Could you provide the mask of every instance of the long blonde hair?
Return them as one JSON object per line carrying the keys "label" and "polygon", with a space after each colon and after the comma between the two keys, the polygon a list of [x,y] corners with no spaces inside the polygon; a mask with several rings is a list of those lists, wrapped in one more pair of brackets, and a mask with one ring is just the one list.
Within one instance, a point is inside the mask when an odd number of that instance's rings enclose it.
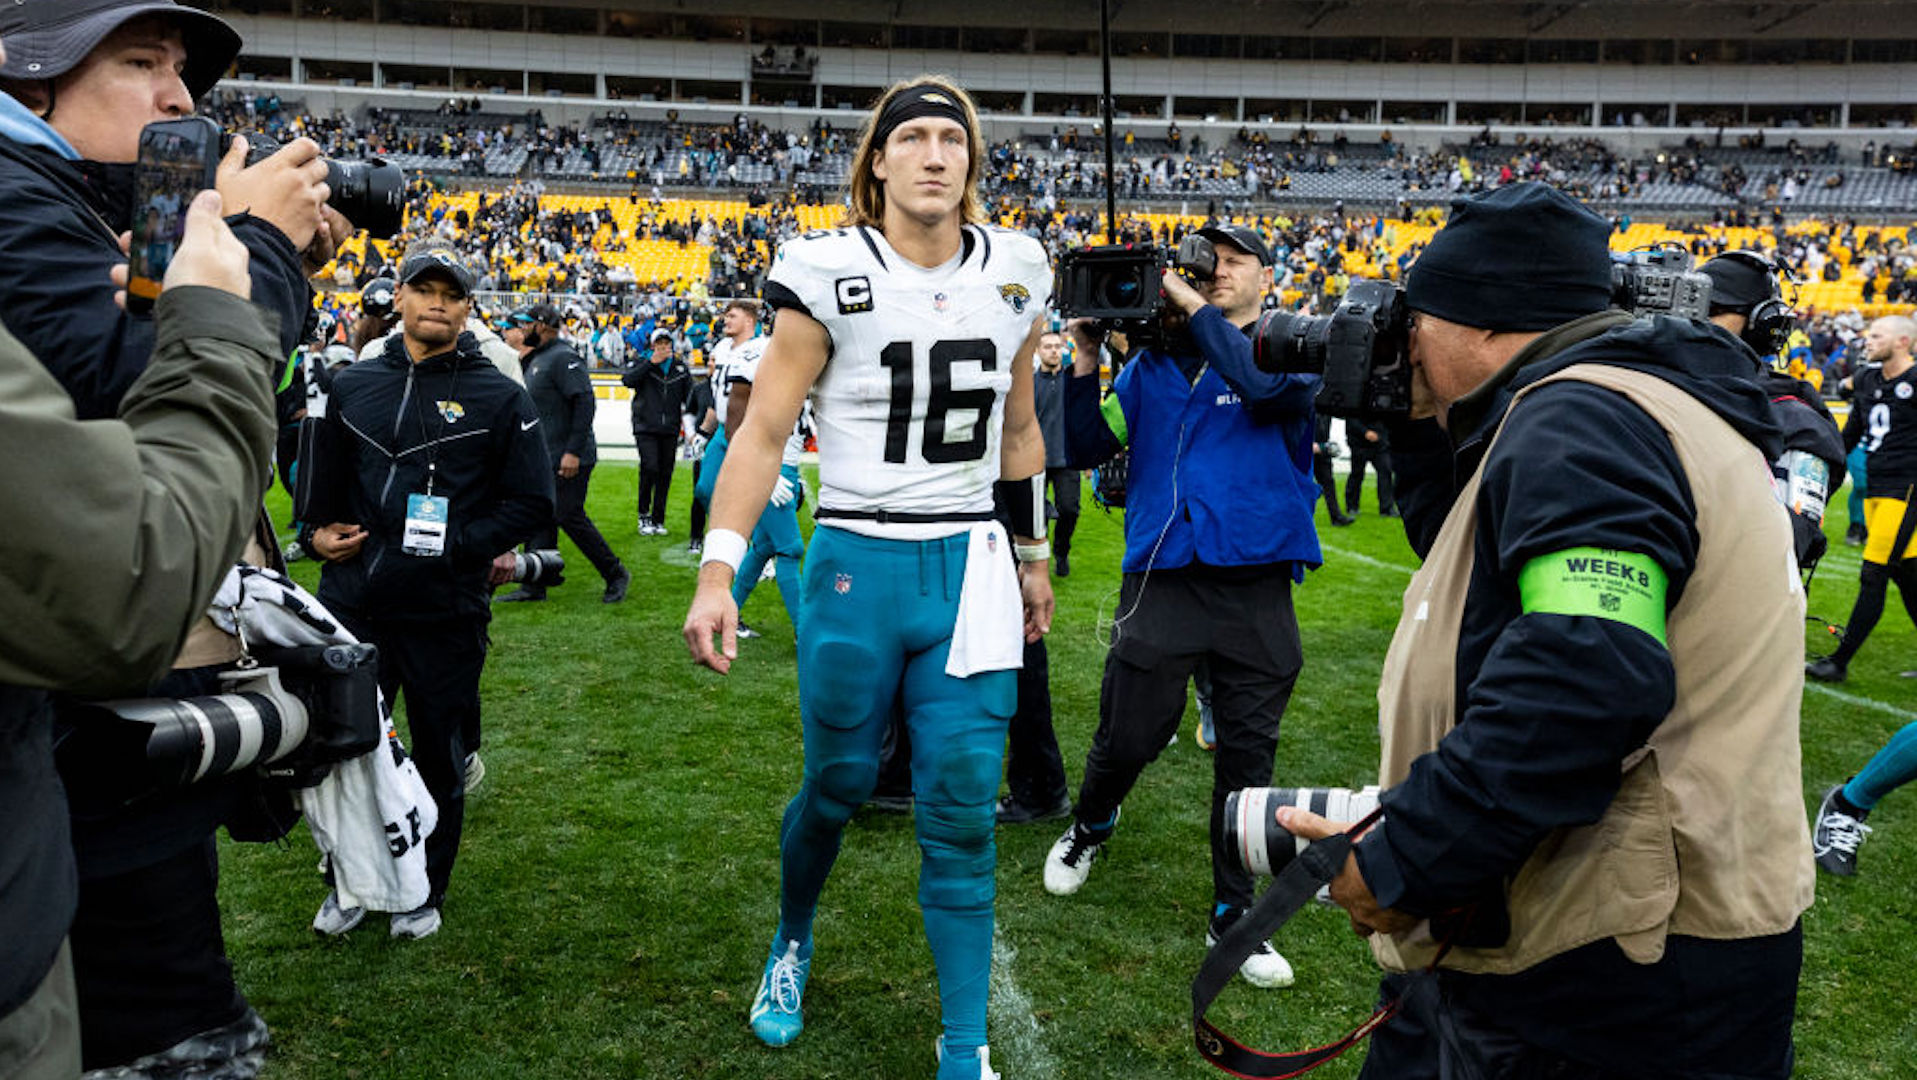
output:
{"label": "long blonde hair", "polygon": [[977,186],[985,160],[986,150],[975,104],[968,94],[947,76],[922,74],[893,84],[880,98],[863,123],[848,180],[848,206],[838,223],[840,227],[882,226],[885,208],[884,184],[874,175],[873,167],[885,148],[874,143],[878,122],[894,98],[907,90],[924,86],[937,88],[953,98],[963,113],[968,134],[968,161],[960,210],[962,223],[981,224],[989,220]]}

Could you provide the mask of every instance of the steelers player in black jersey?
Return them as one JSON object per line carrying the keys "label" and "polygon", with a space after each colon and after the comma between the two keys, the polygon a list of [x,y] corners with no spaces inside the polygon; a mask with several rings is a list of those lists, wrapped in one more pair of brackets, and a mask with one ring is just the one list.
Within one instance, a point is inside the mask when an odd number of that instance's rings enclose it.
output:
{"label": "steelers player in black jersey", "polygon": [[1863,552],[1859,592],[1837,651],[1807,666],[1807,676],[1825,682],[1842,682],[1849,664],[1882,615],[1889,582],[1896,581],[1908,615],[1917,623],[1917,563],[1909,559],[1917,547],[1917,516],[1905,513],[1917,490],[1917,362],[1913,362],[1913,341],[1917,339],[1917,322],[1903,315],[1878,318],[1864,332],[1866,359],[1881,362],[1881,370],[1861,372],[1857,378],[1852,408],[1843,432],[1846,450],[1861,444],[1867,455],[1865,510],[1868,539]]}

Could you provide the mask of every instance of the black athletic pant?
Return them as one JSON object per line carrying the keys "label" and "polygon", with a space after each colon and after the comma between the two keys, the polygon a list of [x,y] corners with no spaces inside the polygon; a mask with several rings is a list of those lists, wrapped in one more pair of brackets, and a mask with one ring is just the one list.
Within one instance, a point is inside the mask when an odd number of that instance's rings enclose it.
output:
{"label": "black athletic pant", "polygon": [[1055,555],[1068,555],[1074,530],[1080,515],[1082,482],[1079,470],[1066,468],[1046,469],[1046,478],[1051,487],[1053,502],[1057,517],[1053,533],[1053,547]]}
{"label": "black athletic pant", "polygon": [[1017,680],[1017,706],[1009,724],[1006,782],[1013,801],[1034,808],[1053,808],[1069,794],[1062,758],[1054,730],[1049,681],[1049,653],[1042,637],[1038,642],[1026,644]]}
{"label": "black athletic pant", "polygon": [[1328,514],[1334,521],[1346,516],[1339,506],[1338,494],[1331,455],[1323,453],[1314,453],[1313,462],[1314,479],[1322,494]]}
{"label": "black athletic pant", "polygon": [[1146,766],[1156,758],[1179,729],[1188,698],[1187,686],[1201,660],[1209,662],[1216,741],[1210,827],[1215,902],[1246,906],[1253,900],[1253,882],[1226,844],[1223,825],[1225,796],[1240,788],[1270,785],[1281,718],[1303,661],[1288,568],[1275,565],[1261,573],[1176,570],[1125,574],[1100,694],[1100,720],[1087,761],[1074,818],[1092,828],[1110,821]]}
{"label": "black athletic pant", "polygon": [[1345,485],[1344,498],[1346,513],[1355,514],[1359,511],[1364,479],[1367,466],[1375,467],[1378,477],[1378,502],[1380,514],[1390,512],[1394,507],[1394,488],[1395,480],[1388,453],[1382,451],[1353,449],[1351,457],[1351,468]]}
{"label": "black athletic pant", "polygon": [[469,735],[480,728],[479,684],[488,646],[485,622],[480,619],[414,621],[387,619],[369,620],[336,612],[356,636],[379,647],[379,680],[390,709],[404,693],[408,731],[407,746],[438,809],[438,825],[425,843],[430,891],[427,904],[438,908],[444,901],[463,829],[464,775]]}
{"label": "black athletic pant", "polygon": [[1908,616],[1917,625],[1917,561],[1906,560],[1892,568],[1869,562],[1863,563],[1860,572],[1859,592],[1845,627],[1844,637],[1830,659],[1840,667],[1846,667],[1866,641],[1882,616],[1890,582],[1896,583]]}
{"label": "black athletic pant", "polygon": [[232,1023],[244,1016],[248,1005],[235,986],[232,968],[225,955],[217,899],[218,866],[215,841],[212,834],[159,862],[85,882],[71,934],[72,953],[79,994],[83,1067],[89,1070],[124,1064],[171,1047],[195,1034]]}
{"label": "black athletic pant", "polygon": [[677,433],[634,432],[639,461],[637,517],[658,524],[664,524],[675,461]]}
{"label": "black athletic pant", "polygon": [[593,465],[582,465],[571,479],[555,475],[555,517],[553,523],[534,536],[530,544],[533,549],[557,548],[559,530],[563,530],[602,577],[610,581],[621,568],[621,563],[586,512],[585,506]]}

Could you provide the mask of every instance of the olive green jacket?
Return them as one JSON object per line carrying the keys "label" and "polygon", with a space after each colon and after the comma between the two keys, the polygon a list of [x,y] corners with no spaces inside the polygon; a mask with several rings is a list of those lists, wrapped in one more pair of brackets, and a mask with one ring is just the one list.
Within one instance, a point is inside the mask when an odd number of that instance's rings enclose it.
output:
{"label": "olive green jacket", "polygon": [[9,332],[0,326],[0,460],[10,474],[0,488],[0,684],[100,695],[137,692],[167,671],[192,627],[243,547],[270,476],[276,428],[272,381],[279,350],[273,316],[231,294],[202,286],[171,289],[158,302],[156,347],[147,369],[127,392],[115,420],[79,421],[67,393]]}

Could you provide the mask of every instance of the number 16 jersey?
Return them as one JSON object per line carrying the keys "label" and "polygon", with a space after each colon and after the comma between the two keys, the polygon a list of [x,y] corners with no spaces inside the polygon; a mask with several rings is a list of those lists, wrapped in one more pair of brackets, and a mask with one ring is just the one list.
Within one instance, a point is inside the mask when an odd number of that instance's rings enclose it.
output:
{"label": "number 16 jersey", "polygon": [[[1014,359],[1051,297],[1051,274],[1045,251],[1035,239],[1004,229],[967,225],[958,254],[939,268],[919,267],[891,249],[878,229],[859,227],[808,233],[781,246],[763,291],[768,305],[800,310],[824,326],[830,338],[829,359],[811,394],[820,459],[820,508],[862,515],[842,522],[857,532],[917,538],[962,530],[963,526],[927,529],[925,522],[948,514],[958,521],[992,511],[1004,411]],[[877,513],[912,515],[917,527],[869,519]]]}

